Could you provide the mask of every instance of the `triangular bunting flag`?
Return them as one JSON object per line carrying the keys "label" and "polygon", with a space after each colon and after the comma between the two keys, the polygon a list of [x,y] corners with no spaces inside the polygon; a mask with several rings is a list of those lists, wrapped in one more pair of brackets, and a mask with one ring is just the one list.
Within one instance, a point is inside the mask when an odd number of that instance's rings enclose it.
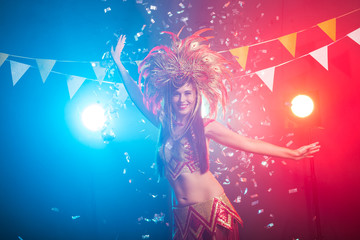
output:
{"label": "triangular bunting flag", "polygon": [[9,55],[8,54],[0,53],[0,68],[5,61]]}
{"label": "triangular bunting flag", "polygon": [[119,103],[124,103],[128,97],[128,92],[127,94],[126,88],[125,88],[123,83],[116,83],[115,85],[118,90],[117,92],[116,90],[116,99],[121,102]]}
{"label": "triangular bunting flag", "polygon": [[36,60],[39,70],[43,83],[45,83],[45,82],[53,67],[56,61],[56,60],[38,59],[36,59]]}
{"label": "triangular bunting flag", "polygon": [[137,64],[138,67],[139,65],[142,61],[143,60],[138,60],[134,62]]}
{"label": "triangular bunting flag", "polygon": [[273,91],[274,73],[275,67],[271,67],[257,72],[256,73],[266,85],[271,91]]}
{"label": "triangular bunting flag", "polygon": [[106,68],[100,66],[99,63],[100,62],[91,62],[91,64],[92,66],[98,81],[101,85],[104,78],[105,78],[106,72]]}
{"label": "triangular bunting flag", "polygon": [[336,18],[334,18],[329,20],[328,20],[318,24],[319,27],[334,41],[336,41]]}
{"label": "triangular bunting flag", "polygon": [[247,59],[248,54],[249,46],[245,46],[237,48],[234,49],[230,49],[231,54],[236,57],[237,60],[241,67],[245,70]]}
{"label": "triangular bunting flag", "polygon": [[[349,37],[354,41],[359,44],[360,44],[360,28],[358,28],[358,29],[352,32],[347,35]],[[0,61],[0,65],[1,67],[1,63]]]}
{"label": "triangular bunting flag", "polygon": [[15,86],[15,85],[19,80],[25,73],[25,72],[29,69],[30,65],[25,64],[13,61],[10,61],[11,73],[13,82],[13,86]]}
{"label": "triangular bunting flag", "polygon": [[327,70],[328,70],[328,46],[325,46],[312,52],[309,54],[317,61]]}
{"label": "triangular bunting flag", "polygon": [[86,78],[75,76],[71,76],[67,79],[67,83],[70,96],[70,100],[72,98],[81,86],[86,79]]}
{"label": "triangular bunting flag", "polygon": [[278,39],[291,54],[294,58],[295,56],[296,44],[297,34],[298,33],[292,33],[278,38]]}

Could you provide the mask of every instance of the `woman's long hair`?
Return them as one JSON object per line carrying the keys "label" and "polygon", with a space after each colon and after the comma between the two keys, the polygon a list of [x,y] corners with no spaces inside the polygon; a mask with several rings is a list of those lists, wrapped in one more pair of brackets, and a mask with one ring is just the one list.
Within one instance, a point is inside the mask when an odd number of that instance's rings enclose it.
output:
{"label": "woman's long hair", "polygon": [[[201,101],[200,96],[204,96],[207,100],[209,104],[210,116],[216,118],[218,103],[225,109],[227,98],[227,87],[231,86],[230,79],[232,78],[231,63],[218,53],[210,49],[210,47],[207,41],[213,37],[200,35],[212,29],[205,28],[184,39],[180,39],[181,29],[177,34],[169,32],[163,32],[171,36],[172,42],[169,46],[157,46],[153,48],[139,65],[139,86],[143,86],[143,91],[146,101],[147,107],[156,114],[162,111],[165,113],[160,132],[159,143],[160,153],[163,151],[164,145],[172,133],[171,127],[172,115],[171,106],[169,96],[170,85],[178,89],[185,84],[190,79],[196,88],[197,94],[198,106],[192,114],[187,126],[185,126],[182,136],[187,136],[194,150],[197,151],[197,156],[200,162],[201,173],[205,173],[209,168],[208,157],[208,153],[200,107]],[[161,156],[158,150],[158,171],[162,174],[164,168]]]}
{"label": "woman's long hair", "polygon": [[[200,164],[200,172],[203,173],[207,172],[209,169],[209,156],[205,134],[203,119],[201,115],[201,97],[194,81],[188,80],[187,83],[190,83],[196,90],[196,101],[194,109],[189,118],[188,122],[185,126],[185,131],[182,136],[186,137],[189,141],[194,150],[194,153],[198,159]],[[164,157],[159,151],[164,151],[164,145],[172,133],[171,126],[171,122],[173,117],[173,113],[171,105],[171,95],[174,90],[178,88],[172,86],[170,91],[168,91],[165,97],[164,107],[165,115],[167,116],[164,120],[160,130],[160,134],[158,143],[157,162],[157,166],[158,172],[162,177],[164,173],[164,163],[163,165]]]}

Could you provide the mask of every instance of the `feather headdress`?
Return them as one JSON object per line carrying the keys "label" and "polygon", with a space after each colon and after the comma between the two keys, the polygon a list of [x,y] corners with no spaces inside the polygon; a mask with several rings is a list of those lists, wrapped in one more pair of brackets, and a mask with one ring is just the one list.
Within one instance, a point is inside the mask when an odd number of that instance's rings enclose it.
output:
{"label": "feather headdress", "polygon": [[161,102],[165,95],[171,85],[178,88],[185,84],[190,78],[200,93],[207,98],[210,106],[210,114],[216,114],[217,110],[217,106],[219,102],[225,107],[227,96],[226,88],[222,80],[230,78],[231,73],[229,69],[230,62],[216,52],[211,50],[206,42],[213,37],[203,37],[199,35],[211,29],[207,28],[197,31],[192,35],[184,39],[179,38],[181,31],[177,34],[169,32],[163,32],[171,35],[172,39],[172,46],[158,46],[152,49],[143,61],[139,64],[139,84],[141,84],[141,79],[144,78],[144,94],[150,105],[149,108],[155,111],[161,107]]}

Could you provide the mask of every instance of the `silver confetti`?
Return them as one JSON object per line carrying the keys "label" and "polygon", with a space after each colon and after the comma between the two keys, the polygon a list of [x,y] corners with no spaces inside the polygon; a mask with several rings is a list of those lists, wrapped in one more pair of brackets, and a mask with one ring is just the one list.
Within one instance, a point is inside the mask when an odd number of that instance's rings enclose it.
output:
{"label": "silver confetti", "polygon": [[297,188],[293,188],[295,189],[291,189],[287,190],[289,191],[289,195],[290,194],[298,192]]}
{"label": "silver confetti", "polygon": [[274,225],[274,223],[270,223],[266,226],[264,227],[267,229],[269,229],[273,227]]}

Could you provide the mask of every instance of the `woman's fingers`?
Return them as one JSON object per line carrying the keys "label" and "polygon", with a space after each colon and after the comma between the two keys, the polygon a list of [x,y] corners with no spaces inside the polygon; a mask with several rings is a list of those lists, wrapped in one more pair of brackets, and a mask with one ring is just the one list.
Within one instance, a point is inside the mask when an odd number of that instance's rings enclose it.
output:
{"label": "woman's fingers", "polygon": [[319,143],[320,142],[315,142],[311,144],[310,145],[314,147],[319,146],[320,146]]}
{"label": "woman's fingers", "polygon": [[125,35],[121,35],[119,39],[120,42],[121,40],[121,42],[125,43],[126,37]]}
{"label": "woman's fingers", "polygon": [[124,48],[126,37],[125,35],[120,35],[116,48],[115,47],[115,52],[119,54],[121,54],[123,48]]}
{"label": "woman's fingers", "polygon": [[307,145],[301,147],[297,150],[299,154],[297,158],[297,160],[304,158],[313,158],[315,153],[319,152],[320,151],[320,147],[319,142],[317,142]]}
{"label": "woman's fingers", "polygon": [[126,36],[124,35],[120,35],[118,42],[117,46],[118,45],[124,45],[126,40]]}
{"label": "woman's fingers", "polygon": [[126,37],[125,35],[120,35],[120,37],[119,38],[116,46],[114,50],[114,48],[112,45],[111,49],[111,53],[114,59],[119,59],[122,51],[124,47],[125,43]]}
{"label": "woman's fingers", "polygon": [[314,149],[308,152],[311,154],[312,154],[316,153],[320,151],[319,147],[318,149]]}

